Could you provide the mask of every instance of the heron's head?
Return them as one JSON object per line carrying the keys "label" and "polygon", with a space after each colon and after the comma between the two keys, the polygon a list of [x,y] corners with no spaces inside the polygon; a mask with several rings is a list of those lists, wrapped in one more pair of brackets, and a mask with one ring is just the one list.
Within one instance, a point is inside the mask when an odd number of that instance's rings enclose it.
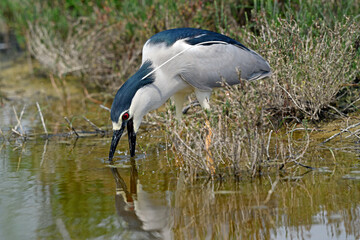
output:
{"label": "heron's head", "polygon": [[113,128],[113,135],[109,155],[109,161],[112,161],[116,148],[121,137],[126,127],[127,127],[128,137],[131,157],[135,156],[136,133],[139,128],[143,114],[139,114],[139,109],[143,106],[137,106],[139,101],[133,101],[136,94],[138,90],[154,81],[153,69],[151,61],[145,61],[137,72],[124,83],[118,91],[114,99],[111,109],[111,117]]}

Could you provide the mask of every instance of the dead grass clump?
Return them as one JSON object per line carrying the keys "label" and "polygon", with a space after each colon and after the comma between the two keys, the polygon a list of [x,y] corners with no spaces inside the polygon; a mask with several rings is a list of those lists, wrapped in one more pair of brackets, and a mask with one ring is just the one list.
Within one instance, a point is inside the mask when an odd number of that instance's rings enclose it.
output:
{"label": "dead grass clump", "polygon": [[[183,121],[178,123],[174,123],[174,119],[170,118],[167,127],[173,146],[172,148],[174,152],[177,166],[183,169],[190,176],[194,176],[205,172],[210,175],[214,174],[207,160],[211,157],[215,170],[215,174],[236,176],[247,174],[251,176],[261,175],[265,171],[279,168],[285,164],[292,161],[296,161],[302,157],[308,145],[309,139],[298,144],[293,141],[291,134],[285,137],[278,133],[274,133],[270,120],[268,118],[267,107],[270,99],[267,93],[271,89],[271,84],[268,79],[260,82],[247,82],[243,81],[241,85],[230,87],[228,86],[218,92],[216,98],[212,104],[212,109],[210,113],[206,113],[202,111],[200,113],[194,112],[186,115]],[[205,125],[206,120],[210,122],[212,132],[210,146],[206,147],[209,130]],[[277,168],[269,168],[272,166],[277,166]]]}
{"label": "dead grass clump", "polygon": [[[217,173],[227,173],[237,176],[242,171],[250,172],[252,176],[260,174],[271,166],[282,166],[290,162],[297,162],[304,155],[309,144],[309,136],[305,125],[304,129],[303,140],[299,142],[295,141],[290,127],[281,132],[277,128],[287,122],[284,118],[294,119],[298,122],[305,118],[312,120],[318,120],[325,116],[330,108],[340,113],[336,106],[337,96],[341,90],[354,80],[359,69],[358,53],[355,44],[360,32],[356,23],[349,20],[344,23],[338,23],[331,29],[322,22],[315,23],[307,30],[301,29],[295,21],[280,20],[269,23],[263,18],[259,20],[259,37],[249,32],[245,32],[245,44],[256,50],[269,61],[273,72],[272,78],[263,80],[259,82],[243,82],[238,86],[230,87],[217,91],[215,95],[216,99],[213,103],[211,113],[193,114],[187,117],[184,123],[174,124],[169,124],[168,129],[173,141],[173,149],[179,166],[192,175],[202,171],[213,173],[207,159],[211,158]],[[210,147],[206,146],[209,128],[204,127],[206,119],[211,123],[212,139]]]}
{"label": "dead grass clump", "polygon": [[133,5],[133,11],[120,10],[106,6],[100,12],[96,7],[92,16],[75,19],[68,17],[65,21],[66,25],[63,30],[59,31],[59,26],[50,23],[45,15],[41,21],[28,21],[27,41],[28,47],[32,55],[43,65],[49,69],[51,73],[61,77],[67,74],[76,74],[81,76],[84,83],[94,85],[104,90],[117,90],[121,84],[137,70],[140,65],[142,48],[147,39],[156,33],[166,29],[178,27],[198,27],[206,25],[214,27],[216,25],[212,16],[215,10],[211,4],[180,2],[174,4],[159,0],[160,5],[152,4]]}
{"label": "dead grass clump", "polygon": [[100,24],[96,25],[90,23],[85,19],[79,19],[77,22],[73,23],[65,38],[54,32],[52,28],[47,25],[36,23],[29,23],[28,47],[31,53],[38,61],[49,69],[54,74],[60,77],[69,74],[76,74],[84,76],[86,83],[92,83],[101,88],[105,89],[120,85],[123,75],[129,75],[132,70],[133,62],[139,58],[141,50],[128,47],[134,45],[134,41],[126,44],[125,36],[120,34],[124,29],[124,25],[120,23],[108,26]]}
{"label": "dead grass clump", "polygon": [[265,18],[258,18],[259,36],[255,36],[253,33],[247,32],[246,45],[258,50],[270,63],[273,71],[272,81],[274,81],[275,92],[273,92],[272,108],[283,116],[296,116],[300,118],[308,118],[312,120],[318,120],[327,115],[328,109],[332,109],[339,113],[342,109],[335,109],[336,106],[341,105],[338,101],[337,97],[340,91],[346,87],[355,80],[356,76],[359,72],[359,56],[358,47],[355,42],[360,40],[360,31],[358,23],[354,20],[348,20],[344,23],[337,22],[333,28],[329,28],[324,21],[316,22],[311,25],[308,29],[300,28],[297,22],[279,19],[275,22],[267,22]]}
{"label": "dead grass clump", "polygon": [[[260,28],[257,36],[249,32],[245,33],[245,44],[256,50],[269,61],[273,72],[272,78],[263,80],[259,82],[243,82],[238,86],[230,87],[217,91],[215,95],[216,99],[212,104],[211,113],[193,114],[185,118],[184,123],[174,124],[168,124],[168,130],[173,142],[173,149],[179,166],[192,175],[196,174],[202,171],[212,174],[208,159],[211,158],[217,173],[226,173],[237,176],[242,171],[249,172],[253,176],[260,174],[271,166],[282,166],[290,162],[298,162],[305,153],[310,141],[306,126],[302,141],[296,142],[289,127],[280,132],[278,127],[288,123],[286,118],[295,119],[300,124],[302,119],[318,120],[327,115],[330,109],[341,112],[335,107],[338,101],[337,96],[341,90],[354,80],[359,69],[358,53],[355,44],[360,32],[356,23],[349,20],[344,23],[338,23],[331,29],[323,23],[319,22],[315,23],[307,30],[301,29],[295,21],[280,20],[269,23],[263,19],[258,21]],[[207,148],[208,129],[204,127],[206,119],[211,123],[212,138],[211,145]]]}

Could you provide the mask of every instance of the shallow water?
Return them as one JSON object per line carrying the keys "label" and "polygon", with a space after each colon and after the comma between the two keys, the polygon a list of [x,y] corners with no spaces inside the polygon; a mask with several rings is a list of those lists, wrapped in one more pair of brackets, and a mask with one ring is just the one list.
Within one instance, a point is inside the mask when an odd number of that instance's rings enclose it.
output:
{"label": "shallow water", "polygon": [[[121,140],[115,158],[115,165],[111,166],[106,162],[110,144],[110,137],[93,136],[84,138],[64,137],[53,137],[48,140],[38,137],[24,141],[18,136],[4,141],[0,135],[0,239],[360,239],[360,164],[359,155],[360,145],[353,140],[341,141],[313,148],[305,160],[307,164],[318,167],[316,171],[299,170],[294,174],[281,173],[277,175],[265,176],[251,180],[246,178],[237,181],[230,179],[210,181],[200,178],[193,184],[188,184],[182,173],[171,168],[166,155],[165,133],[140,131],[138,140],[136,159],[127,157],[128,145],[126,137]],[[42,108],[50,132],[70,131],[63,117],[67,115],[78,129],[90,129],[80,119],[83,114],[103,128],[109,125],[107,112],[92,103],[79,101],[75,98],[80,93],[75,91],[70,95],[71,109],[62,106],[58,98],[48,97],[51,85],[45,82],[36,87],[37,92],[10,91],[12,79],[3,76],[0,80],[1,91],[7,93],[8,100],[2,102],[0,110],[0,128],[8,136],[10,128],[17,124],[12,105],[18,113],[27,104],[22,123],[25,132],[41,132],[42,128],[35,104],[38,100]]]}

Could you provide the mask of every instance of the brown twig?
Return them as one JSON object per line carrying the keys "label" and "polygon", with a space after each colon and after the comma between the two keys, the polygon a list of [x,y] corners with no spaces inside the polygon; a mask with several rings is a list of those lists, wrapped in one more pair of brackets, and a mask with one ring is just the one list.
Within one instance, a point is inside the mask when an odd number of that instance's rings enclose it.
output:
{"label": "brown twig", "polygon": [[207,119],[205,122],[205,127],[207,130],[207,132],[205,142],[206,160],[206,164],[211,175],[213,177],[215,173],[215,165],[213,157],[210,149],[212,140],[213,132],[211,128],[210,123]]}
{"label": "brown twig", "polygon": [[96,104],[101,104],[102,102],[98,100],[93,98],[94,97],[91,97],[86,87],[84,86],[83,88],[84,94],[86,98],[87,99],[92,102]]}
{"label": "brown twig", "polygon": [[60,98],[62,96],[58,87],[55,81],[54,77],[52,73],[50,73],[49,77],[51,81],[51,83],[53,87]]}

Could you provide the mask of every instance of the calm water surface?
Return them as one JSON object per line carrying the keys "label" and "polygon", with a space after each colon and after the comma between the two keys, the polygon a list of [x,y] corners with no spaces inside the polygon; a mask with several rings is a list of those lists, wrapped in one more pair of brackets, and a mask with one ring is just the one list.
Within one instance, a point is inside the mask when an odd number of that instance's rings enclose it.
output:
{"label": "calm water surface", "polygon": [[[166,156],[165,133],[153,131],[149,133],[139,132],[137,157],[131,160],[127,154],[128,149],[126,137],[121,140],[113,167],[106,163],[111,138],[97,136],[77,139],[73,138],[55,137],[46,140],[39,138],[24,141],[14,137],[9,140],[0,139],[0,239],[360,239],[360,162],[359,157],[360,145],[354,141],[341,142],[331,145],[334,157],[329,149],[321,146],[313,150],[307,156],[306,163],[321,168],[316,171],[300,170],[295,176],[283,173],[278,176],[267,176],[250,180],[246,178],[236,181],[231,179],[211,181],[200,179],[193,184],[188,184],[181,172],[172,170]],[[2,77],[0,83],[2,91],[10,92],[7,100],[3,101],[0,110],[0,128],[7,135],[16,122],[12,106],[20,113],[23,105],[27,104],[22,123],[25,131],[41,132],[41,124],[35,105],[35,101],[40,101],[49,130],[59,132],[68,131],[63,117],[67,116],[74,121],[74,126],[81,128],[87,123],[80,123],[80,116],[85,115],[101,126],[111,124],[106,120],[97,120],[107,118],[108,113],[94,104],[77,101],[75,97],[70,98],[72,109],[68,109],[58,102],[58,98],[51,98],[38,86],[36,91],[29,93],[25,90],[18,92],[9,90],[14,80]],[[53,89],[46,82],[42,82],[41,87]],[[271,187],[275,186],[272,194],[268,194]]]}

